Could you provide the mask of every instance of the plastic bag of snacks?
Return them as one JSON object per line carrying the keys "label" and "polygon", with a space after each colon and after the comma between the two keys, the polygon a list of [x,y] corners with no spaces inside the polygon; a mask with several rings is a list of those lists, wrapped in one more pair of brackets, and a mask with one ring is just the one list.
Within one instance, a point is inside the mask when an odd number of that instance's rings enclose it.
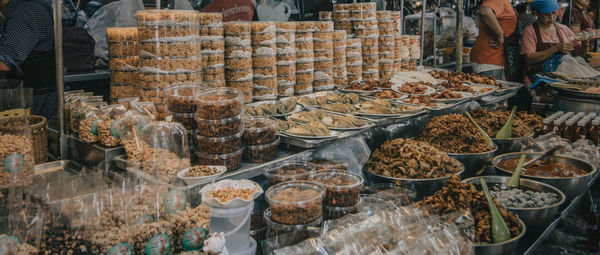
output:
{"label": "plastic bag of snacks", "polygon": [[132,102],[131,104],[132,110],[136,110],[139,114],[144,115],[148,115],[153,116],[153,120],[157,118],[157,111],[155,105],[151,102]]}
{"label": "plastic bag of snacks", "polygon": [[97,123],[97,127],[98,139],[101,144],[105,146],[110,147],[118,146],[121,142],[121,136],[124,136],[126,129],[124,130],[122,126],[116,125],[113,126],[113,123],[124,115],[127,110],[123,105],[116,104],[118,105],[109,105],[100,109],[102,114],[98,119]]}
{"label": "plastic bag of snacks", "polygon": [[74,134],[79,132],[80,110],[84,103],[89,102],[102,102],[102,96],[91,96],[88,94],[83,94],[72,101],[70,106],[69,109],[69,117],[71,125],[71,130]]}
{"label": "plastic bag of snacks", "polygon": [[0,159],[2,163],[0,166],[0,187],[10,184],[29,182],[33,174],[34,163],[34,159],[31,130],[27,117],[23,116],[4,119],[0,119],[0,150]]}
{"label": "plastic bag of snacks", "polygon": [[190,167],[190,157],[188,143],[187,132],[183,126],[178,123],[160,121],[151,123],[142,129],[142,141],[148,145],[150,149],[144,151],[144,156],[142,160],[143,171],[154,175],[165,182],[175,178],[178,172],[186,168]]}
{"label": "plastic bag of snacks", "polygon": [[142,159],[142,154],[149,146],[141,141],[141,132],[144,127],[152,122],[153,115],[144,115],[134,110],[130,110],[112,124],[112,128],[116,130],[121,130],[118,134],[126,151],[129,163],[133,166],[137,167]]}
{"label": "plastic bag of snacks", "polygon": [[100,110],[101,107],[106,106],[106,102],[95,102],[91,103],[85,103],[83,107],[79,111],[79,116],[80,121],[79,128],[79,138],[83,141],[87,143],[94,143],[98,141],[98,117],[101,115]]}

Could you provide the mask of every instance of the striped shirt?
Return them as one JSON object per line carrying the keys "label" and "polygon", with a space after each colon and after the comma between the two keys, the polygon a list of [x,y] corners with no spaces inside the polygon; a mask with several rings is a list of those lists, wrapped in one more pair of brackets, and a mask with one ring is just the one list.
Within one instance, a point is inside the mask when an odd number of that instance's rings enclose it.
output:
{"label": "striped shirt", "polygon": [[54,50],[54,36],[53,21],[50,6],[45,3],[32,0],[11,0],[9,4],[6,6],[4,18],[0,27],[0,61],[4,63],[17,75],[23,75],[20,65],[33,53],[46,53]]}

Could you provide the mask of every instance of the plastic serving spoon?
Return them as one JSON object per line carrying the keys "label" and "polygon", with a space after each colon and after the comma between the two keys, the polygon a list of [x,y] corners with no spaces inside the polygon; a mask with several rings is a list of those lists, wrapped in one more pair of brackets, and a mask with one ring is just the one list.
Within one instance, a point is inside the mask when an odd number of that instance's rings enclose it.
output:
{"label": "plastic serving spoon", "polygon": [[510,188],[518,188],[520,183],[520,172],[521,174],[523,164],[526,158],[526,154],[522,154],[520,158],[520,160],[512,175],[508,181],[507,179],[506,185]]}
{"label": "plastic serving spoon", "polygon": [[511,237],[510,231],[509,231],[507,226],[494,203],[492,199],[485,181],[484,178],[480,178],[481,185],[486,197],[492,218],[491,231],[492,229],[492,239],[493,243],[498,243],[506,241],[510,239]]}
{"label": "plastic serving spoon", "polygon": [[507,122],[498,132],[495,137],[497,139],[504,139],[511,138],[512,134],[512,125],[517,108],[518,107],[514,106],[511,111],[510,117],[509,117]]}
{"label": "plastic serving spoon", "polygon": [[468,112],[466,112],[467,117],[469,118],[472,123],[473,123],[483,136],[485,140],[486,140],[489,146],[493,148],[494,147],[494,143],[493,142],[487,133],[479,126]]}

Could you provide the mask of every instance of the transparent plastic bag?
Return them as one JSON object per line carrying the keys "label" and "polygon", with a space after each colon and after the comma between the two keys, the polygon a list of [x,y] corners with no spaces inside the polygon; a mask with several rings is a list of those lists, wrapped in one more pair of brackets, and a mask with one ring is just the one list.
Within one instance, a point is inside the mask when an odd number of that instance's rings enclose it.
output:
{"label": "transparent plastic bag", "polygon": [[339,140],[315,152],[315,156],[324,155],[329,155],[336,154],[345,157],[349,163],[347,169],[349,171],[357,174],[362,175],[362,167],[370,157],[371,153],[369,148],[362,137],[353,137]]}
{"label": "transparent plastic bag", "polygon": [[85,103],[83,107],[79,111],[78,115],[80,116],[79,133],[79,138],[83,141],[87,143],[94,143],[98,141],[98,118],[101,114],[100,111],[100,107],[106,106],[106,102],[97,102],[93,103]]}
{"label": "transparent plastic bag", "polygon": [[153,116],[153,120],[157,118],[157,110],[155,105],[151,102],[132,102],[131,104],[132,110],[136,110],[139,114],[144,115]]}
{"label": "transparent plastic bag", "polygon": [[13,117],[0,119],[0,163],[0,187],[6,187],[10,185],[27,183],[31,182],[35,163],[32,140],[32,130],[27,116]]}
{"label": "transparent plastic bag", "polygon": [[97,129],[98,139],[101,144],[105,146],[110,147],[118,146],[121,142],[121,137],[125,135],[126,130],[126,126],[121,126],[116,120],[120,119],[124,115],[127,110],[123,105],[117,104],[115,105],[109,105],[100,109],[102,115],[98,118],[97,125]]}
{"label": "transparent plastic bag", "polygon": [[142,163],[143,171],[151,174],[163,181],[169,181],[175,178],[178,172],[186,168],[190,167],[190,156],[187,136],[187,132],[183,126],[178,123],[160,121],[151,123],[142,129],[142,141],[149,145],[151,153],[144,153],[144,157]]}

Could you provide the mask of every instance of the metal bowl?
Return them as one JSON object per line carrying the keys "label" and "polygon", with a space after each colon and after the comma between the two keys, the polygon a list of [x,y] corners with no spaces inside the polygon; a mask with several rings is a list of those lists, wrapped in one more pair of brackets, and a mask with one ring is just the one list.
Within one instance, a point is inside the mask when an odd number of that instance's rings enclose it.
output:
{"label": "metal bowl", "polygon": [[[528,229],[535,231],[543,230],[554,218],[557,214],[561,206],[566,199],[564,193],[552,186],[538,181],[520,178],[520,186],[525,187],[531,190],[541,192],[558,194],[560,198],[559,202],[553,205],[536,208],[523,208],[505,207],[510,211],[518,215],[520,219],[524,222]],[[508,176],[486,176],[482,177],[473,177],[462,181],[464,182],[479,186],[479,178],[484,178],[488,184],[499,184],[503,185],[511,178]]]}
{"label": "metal bowl", "polygon": [[[566,198],[570,200],[581,194],[582,192],[586,190],[588,184],[597,170],[593,165],[586,161],[570,157],[558,155],[554,155],[549,159],[556,161],[563,162],[581,169],[589,173],[574,177],[543,177],[527,175],[522,173],[521,176],[530,179],[545,183],[557,188],[565,194]],[[516,152],[514,153],[508,153],[497,156],[492,159],[492,163],[498,173],[505,175],[512,175],[513,172],[499,167],[498,163],[506,159],[520,158],[523,153],[521,152]],[[532,158],[542,153],[526,153],[527,158]]]}
{"label": "metal bowl", "polygon": [[[363,169],[363,171],[368,181],[372,183],[393,183],[411,188],[417,191],[416,194],[416,201],[421,200],[423,197],[431,195],[443,187],[444,183],[453,175],[438,178],[424,179],[417,179],[401,178],[389,177],[373,173]],[[464,164],[462,170],[455,174],[460,176],[464,171]]]}
{"label": "metal bowl", "polygon": [[502,139],[492,138],[492,141],[498,146],[498,150],[496,151],[495,155],[497,155],[514,152],[520,152],[522,148],[522,144],[523,146],[527,141],[528,140],[533,137],[533,133],[529,135],[530,136],[515,138],[510,138]]}
{"label": "metal bowl", "polygon": [[523,221],[520,218],[519,221],[522,230],[520,234],[504,242],[499,243],[487,244],[473,244],[474,249],[476,255],[494,255],[498,254],[499,255],[512,254],[518,244],[518,242],[524,235],[526,231],[526,227]]}
{"label": "metal bowl", "polygon": [[465,170],[461,176],[464,178],[473,177],[478,171],[482,170],[493,157],[495,152],[498,150],[498,146],[495,145],[494,149],[490,151],[486,152],[478,153],[463,153],[461,154],[447,153],[447,155],[458,160],[465,166]]}

